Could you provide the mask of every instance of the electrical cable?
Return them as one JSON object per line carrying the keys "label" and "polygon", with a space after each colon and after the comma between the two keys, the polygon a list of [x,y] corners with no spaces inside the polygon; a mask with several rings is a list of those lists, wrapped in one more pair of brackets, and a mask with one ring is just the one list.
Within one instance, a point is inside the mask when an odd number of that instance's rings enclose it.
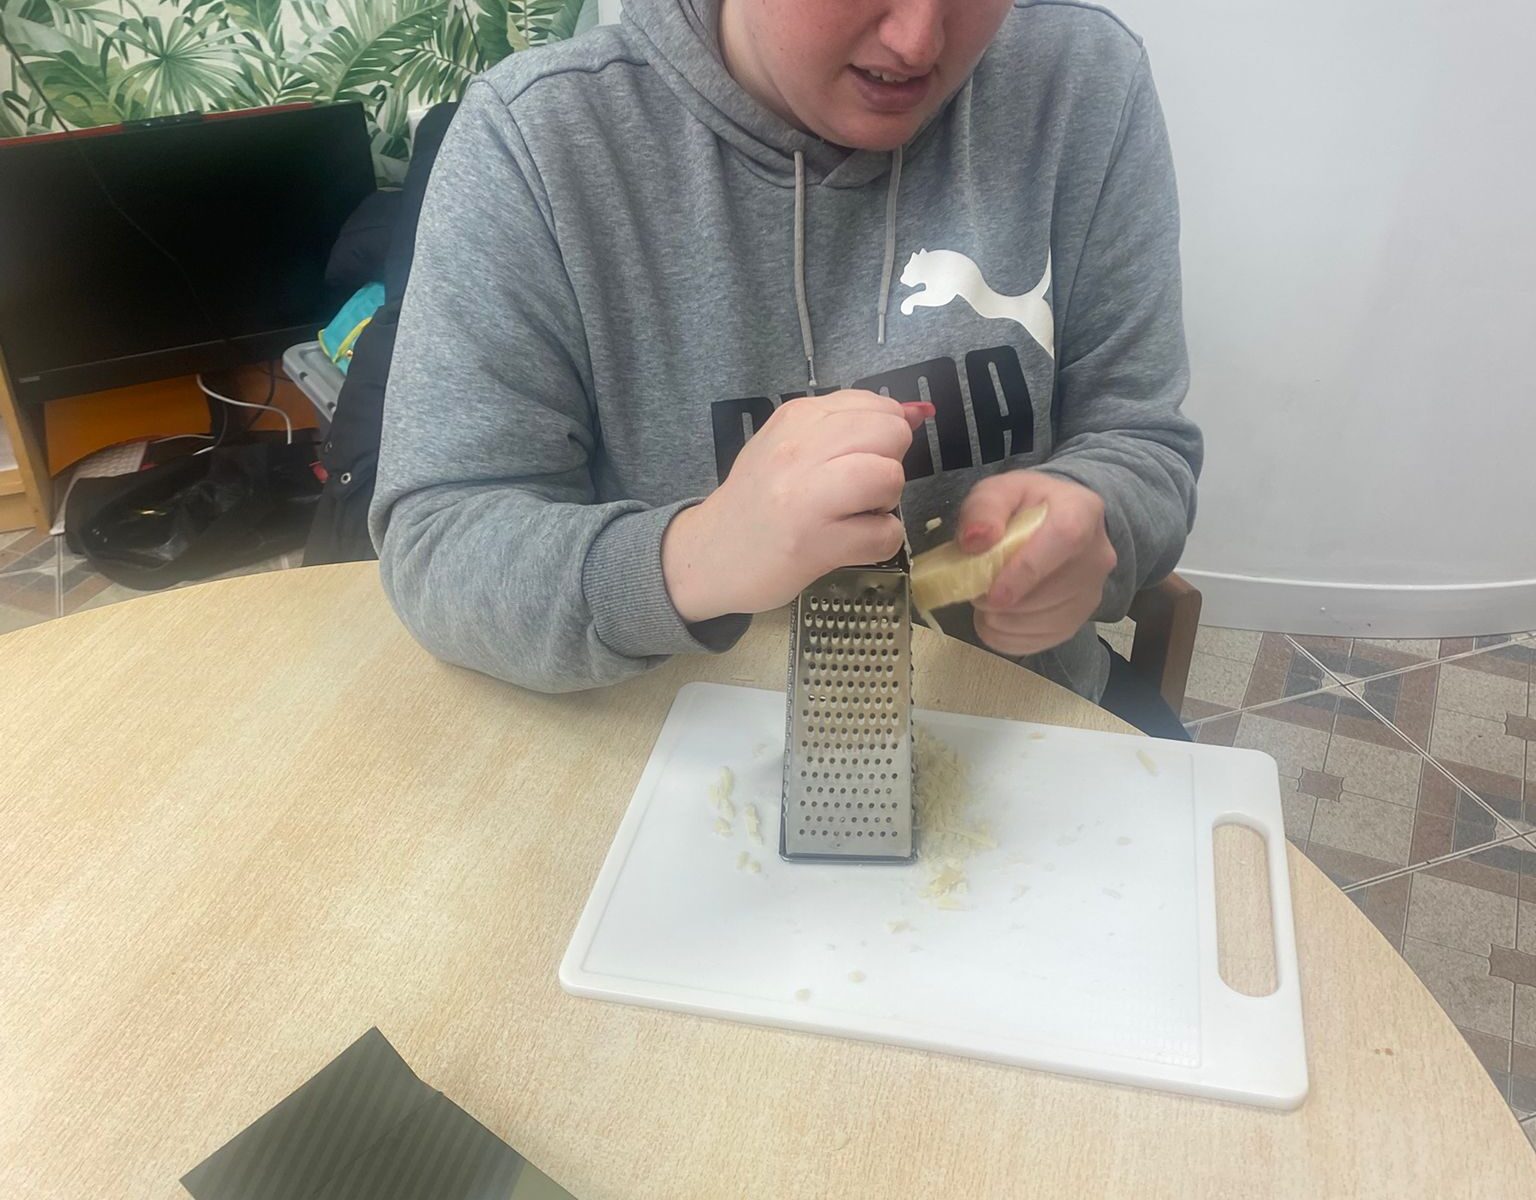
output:
{"label": "electrical cable", "polygon": [[[203,453],[207,450],[219,448],[227,440],[230,428],[231,416],[228,409],[210,404],[210,431],[218,436],[213,437],[213,445],[198,453]],[[273,407],[277,386],[277,379],[273,364],[269,361],[262,364],[268,376],[269,384],[265,399],[261,407]],[[255,422],[259,418],[253,415],[247,421],[244,428],[234,436],[243,436],[251,432]]]}
{"label": "electrical cable", "polygon": [[[291,445],[293,441],[293,427],[291,418],[282,408],[270,403],[262,404],[234,399],[218,392],[209,387],[200,373],[196,378],[199,389],[207,396],[222,403],[240,408],[264,410],[275,413],[282,418],[287,432],[287,444]],[[269,400],[275,393],[275,376],[272,376],[272,387],[269,391]],[[216,448],[216,444],[196,452],[198,454],[207,453]]]}

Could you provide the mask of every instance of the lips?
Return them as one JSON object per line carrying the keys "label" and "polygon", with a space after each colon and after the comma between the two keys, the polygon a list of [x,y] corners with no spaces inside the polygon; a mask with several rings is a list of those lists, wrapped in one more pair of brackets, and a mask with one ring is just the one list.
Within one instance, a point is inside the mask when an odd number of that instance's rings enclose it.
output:
{"label": "lips", "polygon": [[856,87],[867,105],[877,111],[892,113],[906,112],[920,105],[927,95],[933,79],[933,71],[915,76],[873,68],[853,66],[850,70]]}

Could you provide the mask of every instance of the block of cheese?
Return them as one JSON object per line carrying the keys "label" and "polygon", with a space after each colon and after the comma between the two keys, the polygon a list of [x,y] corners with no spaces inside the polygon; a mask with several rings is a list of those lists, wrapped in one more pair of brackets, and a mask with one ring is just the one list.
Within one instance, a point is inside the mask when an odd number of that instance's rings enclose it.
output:
{"label": "block of cheese", "polygon": [[1048,514],[1044,504],[1019,511],[1009,522],[1001,539],[990,549],[974,555],[965,553],[956,541],[951,541],[916,556],[911,565],[912,604],[921,611],[928,612],[954,604],[975,600],[987,593],[1010,557],[1031,538]]}

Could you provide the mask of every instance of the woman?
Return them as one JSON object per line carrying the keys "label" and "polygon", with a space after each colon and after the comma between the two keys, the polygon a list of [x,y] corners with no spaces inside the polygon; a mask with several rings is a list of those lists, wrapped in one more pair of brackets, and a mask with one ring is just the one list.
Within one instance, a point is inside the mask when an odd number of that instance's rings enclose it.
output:
{"label": "woman", "polygon": [[1088,622],[1122,617],[1135,591],[1174,568],[1193,516],[1201,437],[1179,410],[1186,387],[1174,180],[1162,118],[1140,42],[1104,9],[1060,0],[627,0],[624,24],[505,62],[471,87],[434,168],[392,370],[372,527],[389,596],[413,634],[439,656],[539,690],[569,690],[616,682],[677,653],[728,650],[754,613],[779,606],[830,568],[885,558],[901,543],[898,500],[916,546],[954,533],[971,550],[992,545],[1015,510],[1044,501],[1050,516],[981,602],[940,615],[946,626],[1096,700],[1105,695],[1111,657]]}

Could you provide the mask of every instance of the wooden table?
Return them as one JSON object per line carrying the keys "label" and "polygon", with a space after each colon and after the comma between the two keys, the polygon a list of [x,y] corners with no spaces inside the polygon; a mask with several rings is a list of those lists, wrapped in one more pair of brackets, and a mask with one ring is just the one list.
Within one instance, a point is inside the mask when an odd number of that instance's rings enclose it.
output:
{"label": "wooden table", "polygon": [[[1294,851],[1291,870],[1309,1036],[1312,1096],[1297,1113],[1279,1114],[873,1045],[819,1038],[567,997],[556,983],[556,966],[677,686],[693,678],[783,686],[784,629],[765,619],[730,656],[682,661],[604,693],[542,698],[433,661],[412,643],[386,607],[373,567],[353,565],[248,577],[128,602],[0,638],[0,837],[6,864],[0,887],[0,1196],[180,1197],[177,1178],[377,1023],[417,1071],[584,1200],[834,1196],[1301,1197],[1536,1196],[1536,1158],[1475,1057],[1413,974],[1344,896]],[[925,705],[1105,729],[1124,728],[1098,709],[995,658],[919,631],[915,654]]]}

